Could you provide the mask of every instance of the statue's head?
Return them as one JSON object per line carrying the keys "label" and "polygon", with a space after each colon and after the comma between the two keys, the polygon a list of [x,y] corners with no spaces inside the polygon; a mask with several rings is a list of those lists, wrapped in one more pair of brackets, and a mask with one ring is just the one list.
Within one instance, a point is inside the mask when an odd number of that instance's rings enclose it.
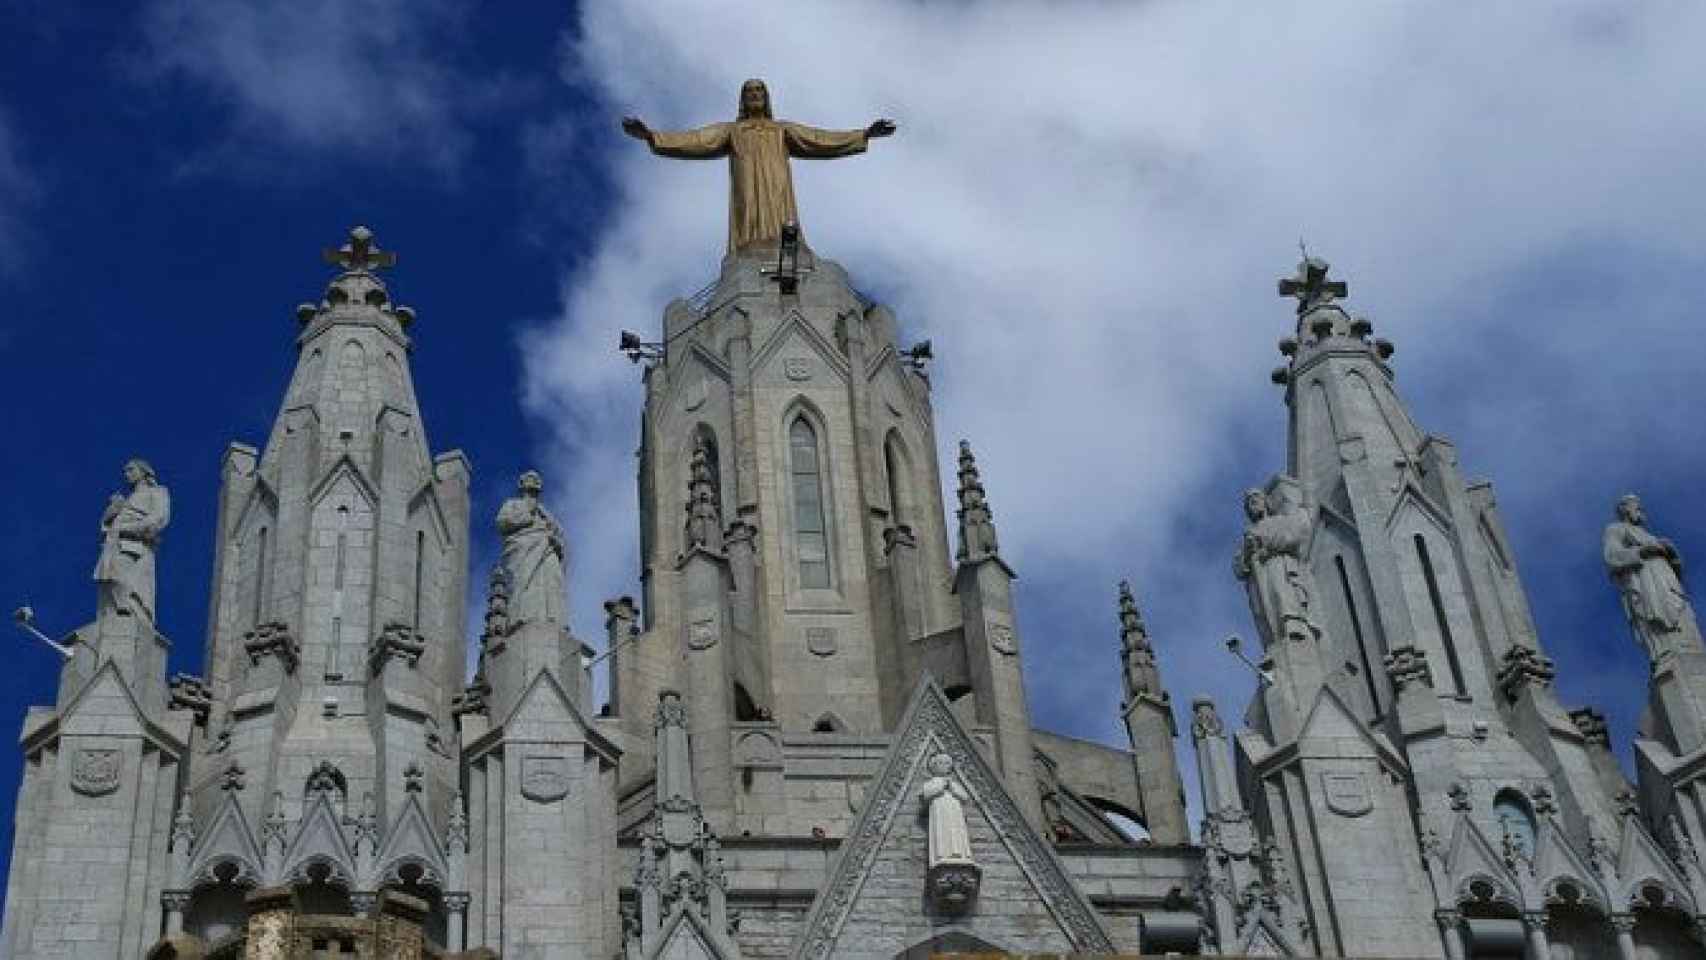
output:
{"label": "statue's head", "polygon": [[951,757],[945,752],[939,752],[930,757],[927,763],[927,768],[932,775],[938,777],[948,776],[954,770],[954,763]]}
{"label": "statue's head", "polygon": [[529,470],[522,473],[518,480],[518,491],[524,494],[538,495],[542,491],[543,485],[542,477],[537,471]]}
{"label": "statue's head", "polygon": [[1631,493],[1620,498],[1617,504],[1616,513],[1619,518],[1625,522],[1639,526],[1645,523],[1644,509],[1638,496]]}
{"label": "statue's head", "polygon": [[1257,521],[1267,516],[1269,512],[1269,505],[1267,495],[1261,490],[1257,488],[1251,488],[1246,491],[1243,498],[1244,507],[1247,517],[1252,521]]}
{"label": "statue's head", "polygon": [[146,461],[139,458],[132,458],[123,466],[123,475],[126,482],[135,485],[145,482],[153,483],[158,481],[153,469]]}
{"label": "statue's head", "polygon": [[749,79],[743,83],[741,90],[739,115],[740,119],[756,118],[761,117],[767,119],[773,118],[770,97],[765,82],[760,79]]}

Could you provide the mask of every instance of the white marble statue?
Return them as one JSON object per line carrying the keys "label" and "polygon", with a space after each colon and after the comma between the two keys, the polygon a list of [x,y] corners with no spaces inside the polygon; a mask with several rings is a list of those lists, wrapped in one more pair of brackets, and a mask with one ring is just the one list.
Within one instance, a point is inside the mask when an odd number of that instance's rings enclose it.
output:
{"label": "white marble statue", "polygon": [[946,753],[937,753],[929,759],[927,767],[931,777],[920,788],[920,803],[928,811],[928,865],[931,869],[948,864],[974,864],[969,833],[962,804],[969,796],[952,778],[955,763]]}
{"label": "white marble statue", "polygon": [[1616,520],[1605,528],[1603,543],[1604,563],[1622,595],[1624,610],[1636,636],[1654,662],[1686,648],[1699,649],[1702,640],[1692,606],[1681,582],[1682,556],[1671,541],[1654,535],[1648,528],[1640,499],[1632,494],[1621,497],[1616,508]]}
{"label": "white marble statue", "polygon": [[564,576],[565,540],[561,527],[541,502],[542,479],[539,473],[529,470],[519,477],[517,495],[505,501],[497,515],[497,528],[503,538],[502,561],[511,578],[511,591],[507,606],[510,625],[539,621],[565,623]]}
{"label": "white marble statue", "polygon": [[150,625],[155,622],[156,576],[155,551],[161,535],[170,520],[170,497],[167,488],[159,484],[152,468],[142,459],[132,459],[125,464],[122,475],[131,488],[128,494],[115,493],[109,499],[100,523],[101,551],[93,575],[98,586],[99,617],[141,615]]}
{"label": "white marble statue", "polygon": [[1311,575],[1302,558],[1311,532],[1314,511],[1307,498],[1302,506],[1289,505],[1279,496],[1253,488],[1245,493],[1244,504],[1248,522],[1234,566],[1237,577],[1246,583],[1250,605],[1263,634],[1264,645],[1270,646],[1281,639],[1306,640],[1318,634],[1310,618]]}

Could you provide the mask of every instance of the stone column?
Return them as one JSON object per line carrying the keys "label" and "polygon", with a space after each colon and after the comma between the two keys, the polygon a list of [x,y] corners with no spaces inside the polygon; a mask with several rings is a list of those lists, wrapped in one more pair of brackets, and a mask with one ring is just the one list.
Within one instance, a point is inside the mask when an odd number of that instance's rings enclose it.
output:
{"label": "stone column", "polygon": [[1467,960],[1467,954],[1461,933],[1461,916],[1458,911],[1449,909],[1440,909],[1435,911],[1435,918],[1440,927],[1440,931],[1446,954],[1447,960]]}
{"label": "stone column", "polygon": [[444,896],[443,901],[447,914],[447,939],[446,948],[453,951],[465,949],[466,914],[470,903],[470,895],[466,893],[452,893]]}
{"label": "stone column", "polygon": [[1551,953],[1545,930],[1546,917],[1544,911],[1525,911],[1522,916],[1522,921],[1528,946],[1529,960],[1551,960]]}
{"label": "stone column", "polygon": [[191,898],[190,890],[172,890],[162,893],[162,903],[165,913],[165,934],[169,937],[183,934],[184,915]]}
{"label": "stone column", "polygon": [[632,597],[624,595],[605,602],[607,643],[606,650],[609,661],[609,692],[611,712],[618,717],[622,715],[621,693],[624,686],[620,679],[621,664],[633,653],[625,647],[638,633],[637,626],[638,612]]}
{"label": "stone column", "polygon": [[1608,919],[1614,931],[1619,953],[1619,960],[1637,960],[1637,954],[1633,936],[1636,919],[1632,914],[1614,914]]}

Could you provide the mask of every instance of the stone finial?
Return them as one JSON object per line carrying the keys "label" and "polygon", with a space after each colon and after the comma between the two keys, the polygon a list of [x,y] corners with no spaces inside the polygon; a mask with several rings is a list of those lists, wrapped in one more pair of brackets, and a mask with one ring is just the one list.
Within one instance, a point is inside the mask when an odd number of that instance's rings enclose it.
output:
{"label": "stone finial", "polygon": [[381,269],[393,267],[398,258],[394,252],[381,250],[375,241],[373,231],[364,225],[356,225],[349,230],[349,240],[337,249],[323,249],[322,256],[326,262],[340,267],[346,271],[371,273]]}
{"label": "stone finial", "polygon": [[1412,685],[1419,685],[1428,689],[1433,688],[1433,679],[1426,652],[1414,646],[1407,645],[1394,649],[1385,655],[1384,664],[1390,680],[1397,693],[1401,694]]}
{"label": "stone finial", "polygon": [[311,773],[306,782],[307,793],[316,797],[323,794],[335,796],[343,792],[342,782],[344,777],[335,765],[329,761],[323,759]]}
{"label": "stone finial", "polygon": [[1630,818],[1639,816],[1640,806],[1638,797],[1633,789],[1624,789],[1617,794],[1613,801],[1614,806],[1620,818]]}
{"label": "stone finial", "polygon": [[283,794],[279,791],[275,791],[272,798],[271,808],[263,819],[260,830],[260,841],[263,852],[274,851],[284,853],[288,837],[288,818],[285,812]]}
{"label": "stone finial", "polygon": [[422,792],[424,772],[417,762],[410,762],[404,771],[405,787],[406,791],[412,793]]}
{"label": "stone finial", "polygon": [[484,619],[484,639],[489,640],[504,637],[509,631],[509,616],[508,605],[511,589],[511,576],[507,567],[500,562],[493,566],[488,579],[487,604]]}
{"label": "stone finial", "polygon": [[1122,642],[1122,647],[1127,650],[1148,648],[1150,646],[1145,623],[1135,602],[1129,581],[1123,579],[1118,586],[1118,612]]}
{"label": "stone finial", "polygon": [[999,556],[998,540],[975,458],[968,441],[962,439],[959,443],[958,489],[960,532],[960,542],[957,559],[964,561],[974,561]]}
{"label": "stone finial", "polygon": [[234,761],[221,774],[220,783],[221,789],[228,792],[235,791],[240,791],[244,789],[246,780],[245,770],[241,765]]}
{"label": "stone finial", "polygon": [[1461,782],[1454,782],[1447,792],[1450,809],[1457,811],[1469,811],[1472,807],[1472,796],[1467,786]]}
{"label": "stone finial", "polygon": [[467,853],[469,836],[469,821],[465,809],[465,802],[463,792],[459,789],[453,795],[450,817],[446,829],[446,846]]}
{"label": "stone finial", "polygon": [[1498,684],[1508,700],[1514,703],[1525,689],[1531,685],[1542,689],[1550,687],[1556,673],[1553,661],[1526,644],[1515,644],[1505,651],[1497,678]]}
{"label": "stone finial", "polygon": [[194,826],[194,819],[191,809],[192,805],[190,793],[186,790],[181,794],[178,811],[174,818],[170,839],[170,849],[174,851],[187,851],[193,846],[196,836]]}
{"label": "stone finial", "polygon": [[686,525],[685,552],[697,550],[720,555],[723,550],[723,530],[720,499],[715,478],[712,473],[708,448],[703,436],[698,436],[690,460]]}
{"label": "stone finial", "polygon": [[1569,712],[1570,718],[1588,745],[1606,749],[1610,747],[1608,723],[1604,715],[1591,707],[1584,707]]}
{"label": "stone finial", "polygon": [[1298,302],[1297,312],[1300,316],[1348,294],[1348,285],[1343,281],[1328,280],[1330,265],[1327,261],[1316,257],[1305,255],[1299,264],[1293,277],[1279,279],[1278,284],[1279,296],[1294,297]]}
{"label": "stone finial", "polygon": [[687,711],[679,693],[672,690],[666,690],[660,693],[658,706],[655,717],[654,729],[660,731],[666,727],[676,727],[685,728],[687,724]]}
{"label": "stone finial", "polygon": [[171,677],[168,683],[168,702],[167,706],[169,710],[186,710],[191,712],[197,725],[205,727],[212,705],[212,698],[210,690],[201,678],[190,674],[178,673]]}
{"label": "stone finial", "polygon": [[379,828],[375,798],[370,790],[363,795],[359,812],[354,821],[352,832],[358,853],[364,846],[369,853],[376,853],[379,846]]}
{"label": "stone finial", "polygon": [[1198,741],[1211,737],[1222,737],[1225,733],[1224,727],[1213,700],[1206,696],[1199,696],[1193,699],[1192,706],[1193,719],[1192,724],[1192,732],[1193,740]]}

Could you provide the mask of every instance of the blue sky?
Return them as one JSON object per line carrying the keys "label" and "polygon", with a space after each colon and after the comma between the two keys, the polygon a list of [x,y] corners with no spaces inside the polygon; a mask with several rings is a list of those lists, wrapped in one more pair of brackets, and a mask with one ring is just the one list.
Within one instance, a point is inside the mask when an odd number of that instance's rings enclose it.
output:
{"label": "blue sky", "polygon": [[[454,3],[149,0],[123,12],[32,1],[0,9],[0,415],[6,496],[0,500],[0,606],[31,602],[45,628],[67,630],[92,617],[96,520],[127,456],[145,455],[173,491],[175,514],[161,557],[160,611],[176,671],[200,668],[219,457],[228,441],[262,442],[293,364],[294,304],[318,298],[328,274],[317,254],[361,221],[400,254],[392,294],[419,311],[413,370],[433,448],[465,450],[474,465],[476,584],[497,547],[487,521],[524,467],[542,468],[572,540],[571,607],[579,633],[597,638],[600,599],[633,589],[637,372],[611,349],[619,328],[655,329],[664,303],[713,277],[723,240],[723,168],[653,159],[615,128],[623,112],[669,127],[726,118],[746,75],[770,78],[780,115],[830,127],[894,116],[902,130],[865,157],[799,169],[802,215],[815,247],[897,311],[908,334],[935,339],[939,443],[972,438],[1013,565],[1034,715],[1041,726],[1117,743],[1115,582],[1131,577],[1178,702],[1208,691],[1237,716],[1251,685],[1219,639],[1251,628],[1229,562],[1240,528],[1239,493],[1283,465],[1285,410],[1267,376],[1292,317],[1272,281],[1292,268],[1300,235],[1351,284],[1350,302],[1397,344],[1398,385],[1423,427],[1456,439],[1467,474],[1493,477],[1565,703],[1598,705],[1626,742],[1643,705],[1645,673],[1598,560],[1598,536],[1618,493],[1639,489],[1657,529],[1706,558],[1703,395],[1706,223],[1703,8],[1684,3],[1540,2],[1441,16],[1426,4],[1061,3],[752,5],[677,3],[510,4],[480,14]],[[0,685],[0,719],[53,699],[56,658],[18,636]],[[13,797],[20,758],[0,752],[0,799]]]}

